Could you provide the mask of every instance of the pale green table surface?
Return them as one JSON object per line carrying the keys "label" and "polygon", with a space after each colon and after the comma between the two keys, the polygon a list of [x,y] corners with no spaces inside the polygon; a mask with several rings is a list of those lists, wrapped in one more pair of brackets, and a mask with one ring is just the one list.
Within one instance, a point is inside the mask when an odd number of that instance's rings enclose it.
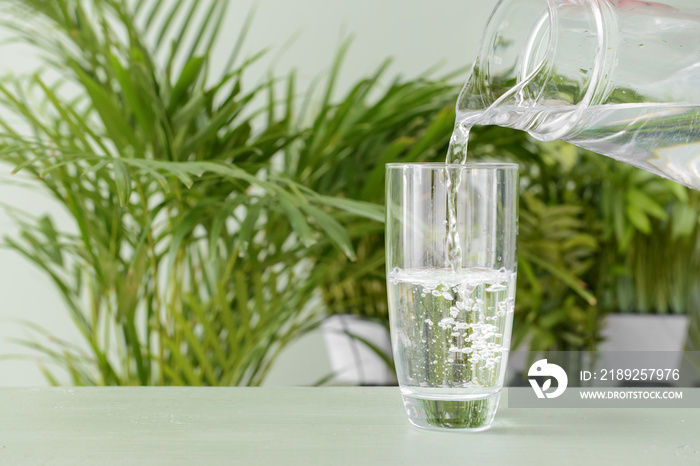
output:
{"label": "pale green table surface", "polygon": [[493,428],[481,433],[442,433],[420,430],[408,424],[397,388],[327,388],[140,388],[0,389],[0,465],[30,464],[186,464],[285,465],[289,464],[482,465],[639,465],[700,464],[700,409],[506,409],[503,398]]}

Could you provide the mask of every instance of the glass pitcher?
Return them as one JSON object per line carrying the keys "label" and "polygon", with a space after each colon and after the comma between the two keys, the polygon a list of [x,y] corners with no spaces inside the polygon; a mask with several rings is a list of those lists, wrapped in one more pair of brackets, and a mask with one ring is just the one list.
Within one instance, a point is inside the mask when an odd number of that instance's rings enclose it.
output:
{"label": "glass pitcher", "polygon": [[629,0],[501,0],[496,6],[484,31],[478,57],[458,100],[456,134],[463,134],[462,147],[453,139],[452,158],[461,150],[465,151],[469,128],[476,124],[493,124],[527,131],[538,140],[563,140],[663,176],[695,189],[700,189],[700,3],[696,0],[667,0],[656,2]]}

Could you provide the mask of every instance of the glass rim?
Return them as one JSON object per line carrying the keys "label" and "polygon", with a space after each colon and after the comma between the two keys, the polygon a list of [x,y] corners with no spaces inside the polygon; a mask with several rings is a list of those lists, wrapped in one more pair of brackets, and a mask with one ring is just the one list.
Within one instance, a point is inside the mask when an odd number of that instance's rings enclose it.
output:
{"label": "glass rim", "polygon": [[406,162],[404,163],[386,163],[384,168],[389,169],[412,167],[430,169],[444,168],[459,169],[477,169],[481,168],[500,169],[518,169],[519,167],[518,163],[502,162],[469,162],[461,164],[457,163],[422,162]]}

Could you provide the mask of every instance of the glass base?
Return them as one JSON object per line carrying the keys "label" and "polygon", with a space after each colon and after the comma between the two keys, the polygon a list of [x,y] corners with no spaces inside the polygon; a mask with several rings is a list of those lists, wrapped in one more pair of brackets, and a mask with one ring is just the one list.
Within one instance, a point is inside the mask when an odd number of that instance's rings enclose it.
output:
{"label": "glass base", "polygon": [[484,397],[465,400],[447,400],[419,398],[411,396],[403,395],[403,399],[409,420],[416,427],[432,430],[460,430],[472,432],[484,431],[490,427],[496,413],[500,397],[500,392]]}

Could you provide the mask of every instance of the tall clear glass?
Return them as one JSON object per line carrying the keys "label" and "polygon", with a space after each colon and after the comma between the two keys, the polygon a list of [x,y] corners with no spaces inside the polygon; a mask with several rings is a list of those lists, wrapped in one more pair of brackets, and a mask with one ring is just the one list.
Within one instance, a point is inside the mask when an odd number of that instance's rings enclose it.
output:
{"label": "tall clear glass", "polygon": [[392,345],[400,388],[410,422],[420,428],[443,429],[483,430],[489,427],[494,418],[503,384],[510,343],[514,306],[517,258],[516,243],[518,210],[517,165],[502,163],[479,163],[457,164],[410,163],[386,165],[386,191],[387,213],[386,229],[387,279]]}

